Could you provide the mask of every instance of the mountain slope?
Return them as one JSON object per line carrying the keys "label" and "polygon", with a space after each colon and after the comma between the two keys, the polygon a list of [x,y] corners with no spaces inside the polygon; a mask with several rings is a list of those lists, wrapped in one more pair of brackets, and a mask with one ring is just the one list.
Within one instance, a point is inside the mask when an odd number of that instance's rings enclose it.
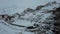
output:
{"label": "mountain slope", "polygon": [[[56,33],[51,30],[54,30],[54,26],[55,28],[54,23],[54,18],[56,15],[52,13],[55,11],[56,11],[56,9],[60,7],[60,3],[58,3],[55,1],[53,2],[48,2],[47,4],[39,6],[36,7],[36,9],[32,9],[28,8],[27,9],[20,13],[18,12],[8,14],[10,13],[6,11],[8,11],[7,9],[0,12],[0,13],[5,11],[7,12],[0,15],[0,19],[1,17],[0,22],[1,34],[5,34],[1,32],[4,32],[4,30],[6,34],[11,33],[9,34],[20,34],[22,32],[22,34],[26,34],[27,33],[33,34],[35,32],[37,34],[54,34]],[[9,8],[9,10],[10,10],[10,9]],[[15,10],[16,12],[16,9]],[[6,16],[6,14],[7,14],[7,15]],[[3,15],[4,15],[4,16],[3,17]],[[13,17],[12,18],[12,16],[13,16]],[[32,33],[30,33],[30,32],[31,32]],[[19,32],[20,32],[20,33],[19,33]]]}

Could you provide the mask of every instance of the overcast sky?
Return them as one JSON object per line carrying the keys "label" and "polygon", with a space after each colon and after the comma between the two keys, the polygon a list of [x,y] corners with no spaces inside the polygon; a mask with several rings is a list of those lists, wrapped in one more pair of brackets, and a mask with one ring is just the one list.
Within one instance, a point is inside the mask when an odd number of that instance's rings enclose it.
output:
{"label": "overcast sky", "polygon": [[[0,0],[0,9],[4,8],[13,7],[18,7],[22,9],[30,7],[28,8],[34,8],[38,5],[41,5],[51,1],[55,1],[53,0]],[[59,0],[57,0],[57,1],[58,1]]]}
{"label": "overcast sky", "polygon": [[[6,9],[6,8],[14,8],[14,9],[16,8],[18,10],[13,12],[18,12],[20,13],[26,9],[29,8],[35,9],[37,6],[43,5],[49,2],[56,1],[60,2],[60,0],[0,0],[0,9]],[[10,12],[12,12],[11,10]],[[18,9],[17,8],[18,8]]]}

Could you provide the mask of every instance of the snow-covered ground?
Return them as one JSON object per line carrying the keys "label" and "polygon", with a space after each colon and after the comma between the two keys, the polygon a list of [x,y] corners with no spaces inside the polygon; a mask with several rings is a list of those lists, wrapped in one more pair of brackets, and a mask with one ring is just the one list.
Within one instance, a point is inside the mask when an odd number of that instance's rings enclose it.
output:
{"label": "snow-covered ground", "polygon": [[[44,22],[46,20],[46,18],[48,18],[51,17],[53,14],[52,13],[45,13],[46,11],[48,11],[48,10],[53,10],[53,8],[57,8],[60,7],[59,0],[56,0],[58,3],[52,4],[52,3],[54,0],[0,0],[0,15],[2,15],[2,14],[7,14],[11,16],[11,15],[14,16],[15,18],[11,19],[14,20],[14,22],[6,22],[6,21],[4,21],[4,19],[2,19],[0,20],[0,34],[34,34],[34,32],[28,32],[28,31],[25,31],[26,27],[28,27],[28,26],[35,26],[33,24],[38,23],[38,22]],[[47,4],[48,2],[51,2],[51,3],[49,3],[49,5],[47,5],[40,9],[40,10],[36,10],[35,8],[38,6]],[[25,26],[25,27],[17,27],[18,26],[12,25],[8,23],[17,24],[17,25],[22,25]],[[32,8],[34,11],[32,12],[27,11],[27,8]],[[45,32],[49,34],[53,34],[53,32],[50,30]],[[43,23],[38,24],[40,25],[40,28],[41,26],[45,26],[49,24],[43,24]],[[45,30],[42,28],[42,31]],[[53,25],[51,26],[52,29]],[[25,9],[26,11],[24,12]],[[18,13],[17,15],[16,13]],[[24,14],[22,15],[22,14]],[[25,12],[26,12],[26,13]],[[50,25],[49,25],[50,26]]]}

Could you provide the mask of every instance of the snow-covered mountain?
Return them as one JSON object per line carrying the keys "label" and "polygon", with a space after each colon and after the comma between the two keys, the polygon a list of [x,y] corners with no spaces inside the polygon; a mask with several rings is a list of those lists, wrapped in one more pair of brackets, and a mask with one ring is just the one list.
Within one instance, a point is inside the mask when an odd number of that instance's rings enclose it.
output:
{"label": "snow-covered mountain", "polygon": [[[26,33],[31,34],[54,34],[56,33],[51,30],[54,30],[54,19],[52,19],[56,16],[53,14],[53,11],[60,7],[60,3],[59,3],[55,1],[51,2],[48,2],[47,4],[35,7],[37,8],[35,9],[28,8],[21,12],[16,12],[20,9],[19,8],[15,8],[3,9],[0,10],[0,30],[1,34],[5,34],[6,33],[7,34],[28,34]],[[13,12],[12,13],[12,11],[13,11]],[[15,12],[14,13],[14,11],[15,11]],[[4,32],[4,33],[3,33],[3,32]]]}

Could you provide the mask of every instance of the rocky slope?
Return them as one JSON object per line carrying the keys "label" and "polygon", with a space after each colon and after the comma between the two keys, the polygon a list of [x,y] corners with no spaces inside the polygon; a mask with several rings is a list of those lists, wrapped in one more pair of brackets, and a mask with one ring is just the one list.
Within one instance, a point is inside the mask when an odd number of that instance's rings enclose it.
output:
{"label": "rocky slope", "polygon": [[[31,9],[31,8],[28,8],[22,12],[20,13],[15,10],[16,12],[15,13],[9,13],[6,8],[6,10],[0,11],[0,13],[6,11],[7,12],[0,15],[0,23],[1,25],[0,25],[1,27],[0,28],[1,28],[1,30],[5,31],[5,33],[9,34],[7,32],[9,32],[10,34],[26,34],[26,32],[31,34],[59,34],[60,26],[59,24],[60,24],[59,20],[60,21],[59,17],[60,17],[59,14],[60,14],[59,10],[60,11],[60,8],[59,7],[60,7],[60,3],[57,3],[55,0],[54,2],[48,2],[47,4],[39,6],[36,7],[36,9]],[[3,32],[2,34],[4,34]],[[11,12],[13,12],[11,11]],[[57,28],[55,29],[55,28]],[[18,32],[20,32],[18,33]],[[58,24],[59,23],[59,24]],[[2,32],[2,31],[1,32]]]}

